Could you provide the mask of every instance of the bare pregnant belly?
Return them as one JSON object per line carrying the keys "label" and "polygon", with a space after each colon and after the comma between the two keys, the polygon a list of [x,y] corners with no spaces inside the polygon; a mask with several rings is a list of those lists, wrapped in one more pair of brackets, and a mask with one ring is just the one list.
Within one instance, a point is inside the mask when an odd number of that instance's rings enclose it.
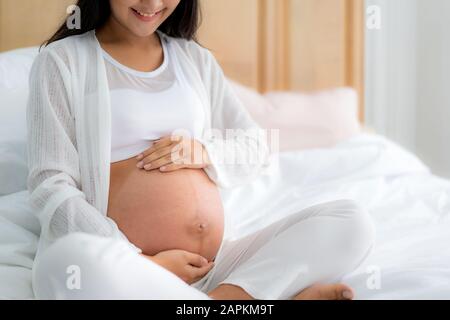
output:
{"label": "bare pregnant belly", "polygon": [[138,247],[147,255],[154,255],[162,251],[174,249],[180,249],[199,254],[211,261],[215,258],[223,238],[224,226],[224,212],[220,195],[217,187],[202,169],[183,169],[172,172],[162,173],[157,170],[145,171],[136,167],[137,160],[133,158],[111,164],[111,173],[108,212],[108,216],[115,221],[120,229],[134,245]]}

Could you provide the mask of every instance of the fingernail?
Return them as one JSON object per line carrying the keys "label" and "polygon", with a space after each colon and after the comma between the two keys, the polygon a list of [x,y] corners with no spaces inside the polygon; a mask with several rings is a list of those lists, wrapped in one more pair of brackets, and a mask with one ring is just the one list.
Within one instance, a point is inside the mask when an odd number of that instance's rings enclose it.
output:
{"label": "fingernail", "polygon": [[144,168],[145,169],[147,170],[151,168],[151,164],[147,164],[149,165],[145,165]]}
{"label": "fingernail", "polygon": [[166,167],[164,166],[160,168],[161,171],[165,171],[166,169]]}
{"label": "fingernail", "polygon": [[138,163],[137,164],[138,169],[139,168],[143,168],[144,167],[144,163],[142,161]]}
{"label": "fingernail", "polygon": [[342,295],[345,299],[352,299],[353,297],[353,295],[351,291],[350,291],[347,290],[343,292]]}
{"label": "fingernail", "polygon": [[205,258],[203,258],[203,264],[206,265],[208,264],[208,260]]}
{"label": "fingernail", "polygon": [[144,157],[143,156],[141,153],[140,155],[138,155],[136,159],[139,160],[140,160]]}

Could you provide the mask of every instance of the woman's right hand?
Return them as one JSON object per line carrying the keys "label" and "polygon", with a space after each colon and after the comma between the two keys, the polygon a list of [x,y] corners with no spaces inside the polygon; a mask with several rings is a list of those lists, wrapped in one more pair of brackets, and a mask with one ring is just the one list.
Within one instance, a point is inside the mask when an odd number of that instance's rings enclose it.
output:
{"label": "woman's right hand", "polygon": [[182,250],[167,250],[159,253],[153,256],[144,256],[159,265],[176,275],[184,281],[189,284],[195,283],[206,275],[214,266],[214,262],[208,262],[208,260],[200,255]]}

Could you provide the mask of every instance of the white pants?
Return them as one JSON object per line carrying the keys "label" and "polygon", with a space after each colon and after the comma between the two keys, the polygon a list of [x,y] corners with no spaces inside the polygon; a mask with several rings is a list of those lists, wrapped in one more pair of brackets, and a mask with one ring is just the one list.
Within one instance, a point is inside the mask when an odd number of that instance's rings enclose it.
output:
{"label": "white pants", "polygon": [[374,228],[368,213],[351,200],[340,200],[311,207],[289,216],[258,231],[239,239],[224,239],[215,260],[215,266],[205,277],[190,286],[173,274],[135,252],[124,241],[77,233],[59,239],[36,259],[33,270],[33,287],[37,299],[209,299],[207,293],[222,283],[233,284],[245,289],[250,295],[257,299],[289,299],[304,289],[316,283],[336,281],[359,266],[368,255],[374,243]]}

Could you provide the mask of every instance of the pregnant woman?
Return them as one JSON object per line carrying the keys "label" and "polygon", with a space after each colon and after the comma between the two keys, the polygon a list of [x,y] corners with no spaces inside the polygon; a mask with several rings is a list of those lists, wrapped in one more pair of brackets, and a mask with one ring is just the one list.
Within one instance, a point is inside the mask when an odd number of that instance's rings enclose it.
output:
{"label": "pregnant woman", "polygon": [[30,200],[41,222],[41,236],[33,270],[33,287],[37,298],[48,299],[129,299],[352,299],[354,294],[348,286],[333,282],[359,265],[369,253],[373,240],[373,230],[367,213],[351,201],[345,200],[322,204],[296,213],[244,237],[235,239],[225,237],[228,225],[219,190],[245,184],[258,176],[268,164],[268,150],[264,136],[237,99],[212,54],[195,42],[199,16],[199,3],[195,0],[78,0],[81,26],[71,30],[65,23],[46,44],[34,63],[30,78],[30,94],[27,113]]}

